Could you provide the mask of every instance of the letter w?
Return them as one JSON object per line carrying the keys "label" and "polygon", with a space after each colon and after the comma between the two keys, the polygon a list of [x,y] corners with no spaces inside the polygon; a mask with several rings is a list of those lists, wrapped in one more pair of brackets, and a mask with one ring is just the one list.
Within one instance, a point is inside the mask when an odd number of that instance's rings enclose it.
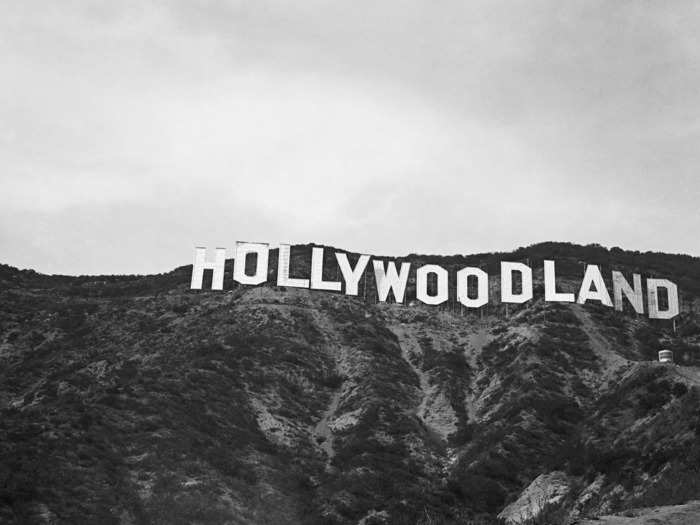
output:
{"label": "letter w", "polygon": [[398,273],[394,262],[389,262],[385,271],[383,261],[373,260],[373,263],[377,288],[378,300],[385,303],[390,290],[393,292],[396,302],[403,302],[405,290],[408,278],[410,267],[410,263],[402,263],[400,272]]}

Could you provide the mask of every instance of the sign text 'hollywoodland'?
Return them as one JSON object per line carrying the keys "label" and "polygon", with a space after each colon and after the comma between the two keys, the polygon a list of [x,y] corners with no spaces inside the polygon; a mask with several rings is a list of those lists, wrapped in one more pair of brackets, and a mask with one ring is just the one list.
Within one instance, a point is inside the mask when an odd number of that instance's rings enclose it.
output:
{"label": "sign text 'hollywoodland'", "polygon": [[[310,268],[304,272],[309,278],[290,277],[291,245],[281,244],[279,248],[276,281],[277,286],[306,288],[344,293],[353,296],[358,295],[358,288],[371,260],[378,302],[386,302],[391,292],[397,302],[403,302],[411,270],[411,262],[401,262],[398,268],[395,261],[384,261],[363,253],[353,265],[345,252],[334,252],[340,274],[337,281],[324,279],[324,247],[312,247]],[[597,301],[622,312],[624,296],[639,315],[645,312],[642,278],[640,274],[632,274],[632,284],[618,271],[612,271],[612,300],[598,265],[587,265],[577,294],[557,291],[556,264],[554,260],[543,260],[544,301],[584,304],[588,301]],[[439,305],[449,300],[449,287],[454,285],[457,300],[467,308],[479,308],[489,303],[489,275],[478,267],[464,267],[456,272],[456,282],[450,283],[449,271],[437,264],[425,264],[415,269],[416,299],[428,305]],[[244,285],[260,285],[268,280],[269,245],[265,243],[237,242],[232,280]],[[521,304],[533,299],[533,269],[524,263],[503,261],[500,265],[500,301],[504,303]],[[671,319],[679,314],[679,298],[676,284],[666,279],[646,278],[646,314],[652,319]],[[196,247],[190,289],[202,289],[204,270],[212,270],[212,290],[223,290],[226,249],[216,247],[214,263],[206,261],[206,248]],[[252,272],[246,272],[246,259],[255,257],[255,266]],[[659,299],[661,289],[666,293],[663,308]],[[515,290],[516,275],[520,286]]]}

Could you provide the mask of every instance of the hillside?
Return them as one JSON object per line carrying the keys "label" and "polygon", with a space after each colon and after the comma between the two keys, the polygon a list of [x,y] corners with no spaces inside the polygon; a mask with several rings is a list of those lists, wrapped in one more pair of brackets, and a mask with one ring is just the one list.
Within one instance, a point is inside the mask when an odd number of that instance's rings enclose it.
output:
{"label": "hillside", "polygon": [[[671,279],[680,286],[682,313],[674,324],[600,306],[545,303],[537,291],[534,300],[521,306],[492,304],[474,312],[462,308],[453,300],[440,308],[412,304],[416,286],[409,285],[406,304],[376,304],[370,278],[366,297],[288,288],[231,286],[232,261],[228,261],[225,291],[189,291],[190,266],[155,276],[48,276],[0,265],[0,523],[231,524],[331,524],[498,523],[523,523],[533,516],[541,523],[558,523],[641,508],[680,505],[700,497],[700,260],[689,256],[634,252],[560,243],[543,243],[510,253],[444,257],[413,255],[402,258],[418,265],[432,260],[453,271],[468,264],[488,269],[496,291],[499,261],[528,261],[535,270],[535,289],[542,288],[542,258],[554,258],[565,289],[581,281],[582,261],[601,265],[606,281],[612,269]],[[660,348],[673,349],[677,366],[654,362]],[[297,247],[292,256],[297,268],[308,261],[308,247]]]}

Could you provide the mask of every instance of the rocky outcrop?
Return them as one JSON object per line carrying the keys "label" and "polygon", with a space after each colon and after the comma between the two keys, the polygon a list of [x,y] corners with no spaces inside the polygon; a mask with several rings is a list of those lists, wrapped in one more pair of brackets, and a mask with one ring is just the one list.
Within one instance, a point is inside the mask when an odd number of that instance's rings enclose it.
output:
{"label": "rocky outcrop", "polygon": [[519,525],[531,523],[539,517],[547,507],[559,506],[571,491],[571,483],[567,475],[563,472],[553,472],[546,474],[542,474],[533,480],[521,494],[518,499],[507,506],[497,515],[501,519],[508,525]]}

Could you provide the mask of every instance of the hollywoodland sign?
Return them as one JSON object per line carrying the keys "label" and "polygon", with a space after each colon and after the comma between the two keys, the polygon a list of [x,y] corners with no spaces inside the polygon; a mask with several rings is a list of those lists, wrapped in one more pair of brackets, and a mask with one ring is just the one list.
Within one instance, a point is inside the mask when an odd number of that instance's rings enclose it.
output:
{"label": "hollywoodland sign", "polygon": [[[345,252],[334,253],[342,280],[324,280],[324,247],[312,247],[310,268],[303,273],[310,278],[290,277],[291,245],[283,244],[279,246],[276,285],[338,292],[357,297],[360,280],[368,273],[368,265],[371,260],[378,302],[386,302],[390,291],[397,302],[403,302],[411,270],[411,262],[401,262],[399,269],[394,261],[386,261],[363,254],[352,265]],[[645,314],[645,306],[641,274],[633,274],[631,285],[620,271],[612,271],[612,300],[598,265],[587,265],[577,294],[557,291],[556,262],[551,260],[543,260],[544,301],[584,304],[588,301],[597,301],[622,312],[624,297],[638,314]],[[467,308],[480,308],[489,302],[489,276],[484,270],[474,267],[465,267],[457,271],[455,282],[450,282],[449,272],[438,264],[425,264],[415,269],[416,299],[428,305],[439,305],[449,300],[449,287],[454,285],[457,300]],[[236,242],[233,280],[244,285],[260,285],[268,280],[269,245],[265,243]],[[500,303],[522,304],[533,298],[533,270],[526,263],[505,261],[500,263]],[[666,279],[647,278],[646,282],[646,314],[652,319],[671,319],[680,313],[677,285]],[[206,248],[197,247],[195,253],[190,289],[202,289],[204,270],[212,270],[212,290],[223,290],[226,249],[216,247],[214,263],[206,261]],[[246,260],[255,255],[255,267],[251,273],[246,271]],[[659,290],[665,290],[667,300],[664,308],[660,307]],[[516,274],[520,283],[519,291],[515,290],[514,282]],[[477,283],[470,294],[469,281]],[[429,277],[437,285],[429,287]]]}

